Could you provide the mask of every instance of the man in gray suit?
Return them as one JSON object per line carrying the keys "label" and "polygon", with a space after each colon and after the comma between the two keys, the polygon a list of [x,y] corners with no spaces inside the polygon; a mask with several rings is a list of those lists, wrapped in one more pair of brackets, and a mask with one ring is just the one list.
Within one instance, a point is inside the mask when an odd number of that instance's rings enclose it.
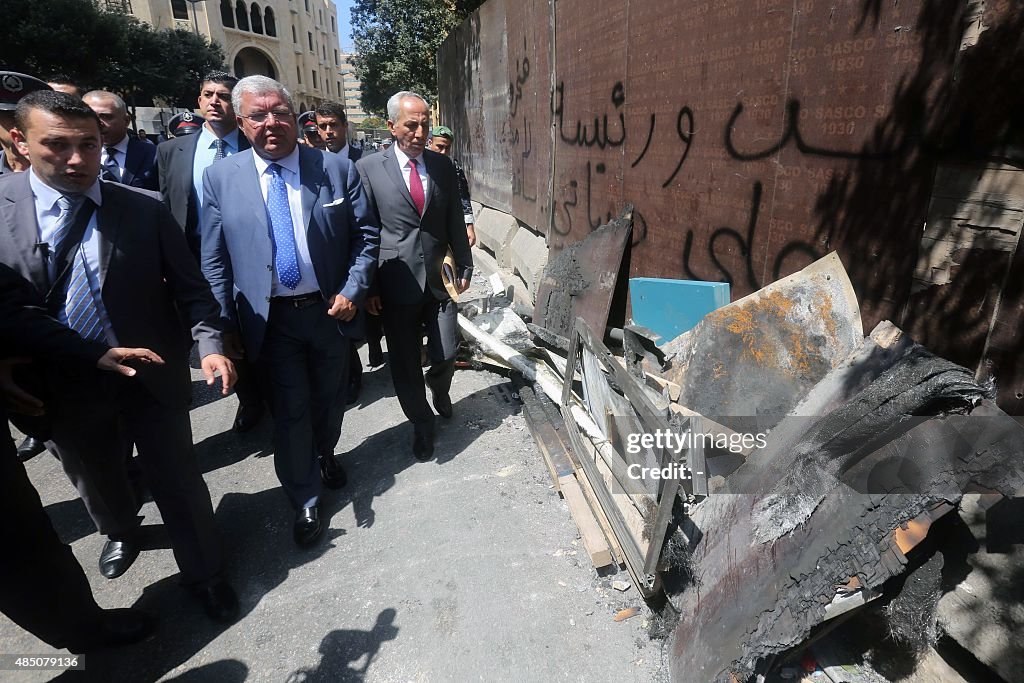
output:
{"label": "man in gray suit", "polygon": [[351,338],[359,338],[362,318],[358,308],[364,303],[374,276],[380,237],[355,170],[345,158],[298,144],[296,115],[289,92],[278,82],[263,76],[249,76],[235,86],[232,97],[239,125],[253,147],[209,167],[205,172],[201,238],[203,270],[220,305],[228,331],[240,336],[245,357],[258,365],[265,380],[274,423],[275,469],[296,513],[293,529],[295,543],[305,547],[321,537],[320,500],[323,485],[333,489],[345,485],[345,473],[333,454],[341,431]]}
{"label": "man in gray suit", "polygon": [[434,415],[427,402],[420,357],[422,334],[426,330],[431,367],[426,374],[426,383],[431,389],[434,407],[442,417],[450,418],[453,410],[449,394],[457,346],[457,308],[444,287],[441,277],[442,263],[450,246],[456,263],[456,287],[460,293],[469,286],[473,263],[465,226],[455,169],[449,159],[425,148],[430,128],[429,104],[416,93],[405,91],[394,94],[388,101],[388,126],[396,142],[384,152],[362,158],[357,165],[367,195],[381,226],[381,244],[379,262],[379,295],[371,297],[366,308],[372,314],[382,314],[393,382],[403,410],[414,426],[412,453],[418,460],[429,460],[434,452]]}
{"label": "man in gray suit", "polygon": [[212,619],[233,620],[239,607],[233,590],[223,577],[223,562],[209,495],[193,450],[188,410],[191,389],[182,316],[190,322],[208,385],[220,373],[225,394],[235,378],[232,363],[223,355],[218,308],[169,212],[154,196],[99,178],[101,139],[99,117],[79,99],[61,92],[41,91],[22,98],[16,109],[15,143],[32,164],[30,171],[0,178],[0,259],[36,287],[56,317],[87,340],[154,349],[167,363],[139,368],[136,382],[90,370],[57,373],[46,366],[40,370],[49,375],[45,384],[61,389],[43,397],[52,434],[47,446],[56,452],[101,533],[108,536],[99,560],[102,574],[115,579],[134,562],[140,550],[138,507],[127,480],[124,444],[135,442],[146,481],[160,510],[185,585],[194,590]]}
{"label": "man in gray suit", "polygon": [[[163,200],[184,232],[198,263],[201,256],[199,219],[203,201],[203,176],[206,168],[215,162],[250,148],[249,142],[239,130],[231,100],[231,92],[238,79],[224,72],[212,72],[204,77],[198,98],[198,105],[203,115],[200,133],[178,137],[160,144],[157,149],[159,185]],[[235,389],[239,402],[233,425],[234,431],[239,434],[251,431],[261,420],[264,410],[264,401],[255,372],[242,357],[234,360],[239,377]]]}

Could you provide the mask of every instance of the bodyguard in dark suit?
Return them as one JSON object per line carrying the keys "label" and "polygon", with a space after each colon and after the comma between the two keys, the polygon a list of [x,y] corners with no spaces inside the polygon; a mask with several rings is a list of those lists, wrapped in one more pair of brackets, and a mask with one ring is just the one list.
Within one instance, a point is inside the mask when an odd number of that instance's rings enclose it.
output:
{"label": "bodyguard in dark suit", "polygon": [[[337,154],[349,159],[353,164],[361,158],[362,150],[350,145],[347,136],[347,115],[344,108],[340,103],[327,101],[319,105],[314,112],[316,125],[321,139],[329,152]],[[362,367],[358,352],[358,344],[353,344],[350,351],[349,378],[346,403],[350,405],[356,402],[361,389]],[[365,319],[366,340],[369,346],[370,366],[383,364],[380,343],[382,334],[379,321],[375,315]]]}
{"label": "bodyguard in dark suit", "polygon": [[22,98],[16,110],[15,142],[32,163],[31,171],[0,178],[0,259],[34,285],[59,319],[86,339],[155,350],[167,364],[142,368],[132,382],[93,371],[50,374],[48,384],[60,387],[46,398],[52,437],[47,446],[56,452],[102,534],[109,536],[100,557],[100,571],[110,579],[122,574],[139,554],[137,506],[126,478],[124,443],[135,443],[147,484],[159,508],[185,585],[193,589],[212,618],[230,620],[237,614],[237,598],[222,576],[223,560],[214,524],[212,505],[193,450],[188,410],[191,390],[184,330],[178,312],[190,322],[208,384],[220,373],[226,394],[235,375],[231,362],[224,356],[218,306],[187,248],[183,235],[164,206],[147,193],[99,179],[101,129],[96,114],[78,99],[60,92],[42,91]]}
{"label": "bodyguard in dark suit", "polygon": [[[102,609],[97,605],[86,576],[68,546],[60,541],[22,464],[16,458],[9,432],[0,434],[0,535],[9,549],[0,558],[0,612],[51,646],[76,652],[136,642],[153,631],[152,619],[138,609]],[[122,363],[133,360],[161,362],[159,357],[147,349],[109,349],[100,342],[86,341],[46,313],[43,302],[31,284],[7,266],[0,264],[0,393],[0,425],[7,421],[6,405],[35,414],[43,407],[40,401],[12,384],[9,363],[11,357],[32,357],[44,363],[99,368],[132,376],[136,371]]]}
{"label": "bodyguard in dark suit", "polygon": [[87,93],[82,99],[97,113],[103,127],[103,152],[101,156],[101,170],[105,180],[118,182],[130,186],[154,191],[158,190],[158,178],[156,166],[156,149],[154,145],[139,140],[128,135],[128,128],[130,120],[124,101],[116,94],[100,90],[96,90]]}
{"label": "bodyguard in dark suit", "polygon": [[374,278],[379,236],[355,170],[346,159],[297,144],[296,114],[288,91],[279,83],[262,75],[241,79],[232,92],[240,127],[253,147],[209,167],[205,173],[202,218],[203,270],[221,307],[227,327],[240,334],[246,357],[260,366],[269,384],[269,399],[275,424],[275,468],[295,510],[294,537],[298,545],[310,545],[322,535],[319,501],[323,484],[333,489],[344,485],[345,474],[333,455],[342,424],[350,339],[361,335],[359,311]]}
{"label": "bodyguard in dark suit", "polygon": [[[200,87],[198,106],[204,118],[194,117],[202,125],[198,133],[177,137],[159,145],[157,154],[160,192],[165,203],[181,228],[198,263],[201,257],[200,242],[200,216],[203,200],[203,174],[211,164],[250,148],[249,141],[239,132],[231,99],[231,91],[238,79],[224,72],[212,72],[205,77]],[[258,424],[264,412],[264,401],[255,371],[243,357],[234,360],[239,377],[235,389],[240,403],[232,426],[237,433],[249,432]]]}
{"label": "bodyguard in dark suit", "polygon": [[381,240],[378,283],[380,295],[369,298],[367,309],[371,314],[382,313],[393,381],[404,412],[414,427],[412,453],[420,461],[431,458],[434,450],[434,415],[427,402],[420,357],[422,335],[426,331],[431,366],[426,375],[436,411],[446,419],[453,415],[449,393],[457,347],[457,308],[441,282],[442,263],[449,246],[454,254],[458,292],[464,291],[469,285],[473,263],[464,222],[455,168],[446,157],[425,149],[430,123],[429,105],[413,92],[399,92],[388,100],[388,124],[396,143],[381,153],[362,158],[357,166],[371,205],[381,225]]}

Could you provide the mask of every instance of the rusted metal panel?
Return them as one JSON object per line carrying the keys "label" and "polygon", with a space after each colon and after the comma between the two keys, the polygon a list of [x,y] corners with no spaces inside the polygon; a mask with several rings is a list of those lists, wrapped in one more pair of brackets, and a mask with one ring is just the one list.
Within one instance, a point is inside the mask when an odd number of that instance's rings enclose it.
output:
{"label": "rusted metal panel", "polygon": [[551,0],[524,0],[524,2],[506,4],[506,20],[508,55],[508,115],[506,138],[508,142],[511,167],[511,212],[520,220],[542,233],[546,233],[550,221],[551,135],[550,91],[551,87],[550,37],[553,8]]}
{"label": "rusted metal panel", "polygon": [[556,250],[585,238],[590,232],[607,223],[623,209],[622,195],[624,120],[624,86],[627,45],[627,4],[617,0],[559,0],[555,5],[555,39],[554,90],[552,95],[554,171],[552,221],[548,239],[549,247]]}
{"label": "rusted metal panel", "polygon": [[534,318],[543,328],[565,339],[571,338],[577,318],[581,318],[602,337],[607,326],[610,308],[615,293],[624,253],[629,243],[632,225],[630,215],[617,219],[588,235],[587,239],[564,250],[549,262],[539,283]]}
{"label": "rusted metal panel", "polygon": [[[923,343],[947,348],[963,364],[1000,366],[1001,406],[1024,392],[1024,370],[1015,363],[1021,344],[1011,336],[1024,314],[1021,294],[999,295],[999,309],[990,308],[997,292],[964,280],[965,267],[928,302],[913,298],[913,283],[937,165],[1024,159],[1024,132],[1017,115],[1024,107],[1019,64],[1024,57],[1024,8],[1018,3],[953,0],[827,3],[816,0],[628,1],[538,0],[515,4],[492,0],[485,7],[505,7],[508,42],[486,32],[482,53],[509,54],[505,88],[523,78],[526,58],[532,67],[515,117],[508,109],[506,149],[485,149],[482,93],[464,100],[475,174],[480,198],[511,209],[525,223],[546,234],[553,251],[580,240],[628,203],[635,207],[634,252],[630,275],[730,282],[737,296],[744,296],[834,250],[843,257],[860,302],[865,328],[887,318],[913,329]],[[981,325],[961,340],[950,334],[979,296],[987,301]],[[1013,268],[1004,289],[1024,277],[1024,269],[1009,265],[1007,251],[1000,272]],[[519,167],[525,150],[527,112],[531,117],[527,165]],[[552,167],[550,193],[539,175]],[[549,123],[547,145],[538,133],[542,121]],[[524,199],[536,187],[536,204]],[[928,320],[909,318],[924,310]]]}

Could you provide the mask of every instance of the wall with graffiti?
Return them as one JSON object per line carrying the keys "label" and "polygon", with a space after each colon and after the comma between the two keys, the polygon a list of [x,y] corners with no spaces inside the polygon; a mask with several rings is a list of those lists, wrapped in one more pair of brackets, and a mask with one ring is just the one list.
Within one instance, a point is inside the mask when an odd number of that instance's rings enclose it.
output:
{"label": "wall with graffiti", "polygon": [[446,40],[439,54],[442,118],[457,132],[456,152],[472,181],[474,199],[511,214],[543,235],[552,251],[580,240],[628,204],[635,206],[632,275],[728,281],[739,298],[837,249],[858,291],[866,329],[890,318],[937,352],[997,379],[1001,406],[1016,413],[1024,403],[1024,365],[1019,342],[1024,304],[1024,263],[1017,247],[1023,212],[1024,108],[1024,12],[1016,2],[957,0],[788,0],[490,0]]}

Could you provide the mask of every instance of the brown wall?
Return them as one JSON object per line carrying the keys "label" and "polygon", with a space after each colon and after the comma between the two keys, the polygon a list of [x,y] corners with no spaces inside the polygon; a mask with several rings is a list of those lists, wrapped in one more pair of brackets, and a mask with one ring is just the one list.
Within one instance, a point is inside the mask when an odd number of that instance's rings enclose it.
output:
{"label": "brown wall", "polygon": [[441,110],[457,135],[456,151],[471,180],[475,200],[510,213],[546,236],[552,250],[580,240],[629,202],[637,209],[632,275],[730,281],[735,299],[838,249],[859,295],[866,328],[889,318],[941,354],[998,379],[1001,406],[1016,413],[1024,403],[1024,365],[1017,365],[1024,298],[1024,258],[1016,252],[1024,210],[1021,143],[1024,124],[1024,14],[1019,3],[937,0],[824,2],[820,0],[665,0],[490,0],[445,41],[439,55]]}

